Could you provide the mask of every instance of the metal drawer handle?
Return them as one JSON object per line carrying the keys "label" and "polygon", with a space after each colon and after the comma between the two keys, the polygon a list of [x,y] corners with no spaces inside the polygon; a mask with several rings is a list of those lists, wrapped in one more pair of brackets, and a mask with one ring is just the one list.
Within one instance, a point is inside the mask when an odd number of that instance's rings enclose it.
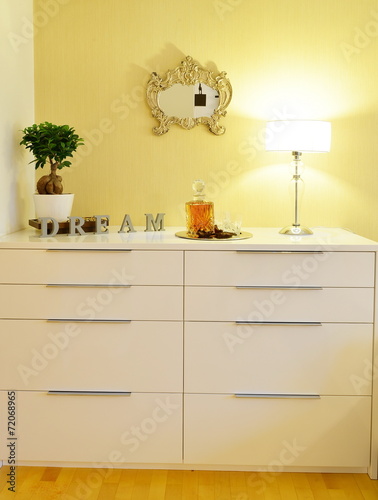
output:
{"label": "metal drawer handle", "polygon": [[132,285],[126,284],[76,284],[78,283],[66,284],[63,283],[59,284],[46,284],[46,287],[65,288],[131,288]]}
{"label": "metal drawer handle", "polygon": [[131,323],[131,320],[113,319],[75,319],[67,318],[69,319],[55,318],[50,318],[45,320],[48,322],[53,323],[123,323]]}
{"label": "metal drawer handle", "polygon": [[290,251],[283,251],[273,250],[269,251],[269,250],[265,251],[251,250],[247,250],[239,249],[241,250],[236,250],[236,253],[242,253],[263,254],[296,254],[301,255],[299,254],[305,255],[318,254],[322,255],[326,252],[320,251]]}
{"label": "metal drawer handle", "polygon": [[248,286],[236,285],[235,288],[240,289],[256,289],[265,290],[263,289],[270,290],[323,290],[323,287],[313,286],[300,286],[296,287],[284,286]]}
{"label": "metal drawer handle", "polygon": [[58,390],[51,390],[46,394],[51,395],[68,395],[91,396],[131,396],[131,392],[115,391],[80,391]]}
{"label": "metal drawer handle", "polygon": [[129,249],[92,249],[94,248],[86,249],[85,248],[79,249],[81,248],[75,249],[58,249],[50,248],[45,250],[48,252],[103,252],[107,253],[112,252],[130,252],[133,250]]}
{"label": "metal drawer handle", "polygon": [[278,393],[274,394],[268,394],[250,393],[252,394],[244,393],[236,393],[233,395],[237,398],[254,398],[277,399],[320,399],[320,394],[282,394]]}
{"label": "metal drawer handle", "polygon": [[278,322],[270,321],[249,321],[237,320],[236,319],[235,324],[240,325],[257,325],[278,326],[322,326],[322,322],[288,322],[276,321]]}

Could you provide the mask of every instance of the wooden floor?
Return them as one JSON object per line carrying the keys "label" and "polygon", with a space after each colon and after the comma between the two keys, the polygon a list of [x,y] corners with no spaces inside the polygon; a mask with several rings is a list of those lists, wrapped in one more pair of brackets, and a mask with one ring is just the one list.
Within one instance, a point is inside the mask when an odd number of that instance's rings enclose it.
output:
{"label": "wooden floor", "polygon": [[324,500],[326,499],[378,500],[378,481],[373,481],[365,474],[281,473],[223,472],[201,471],[131,470],[27,467],[16,467],[16,493],[8,491],[9,467],[0,468],[0,499],[29,500],[190,500],[198,499],[211,500]]}

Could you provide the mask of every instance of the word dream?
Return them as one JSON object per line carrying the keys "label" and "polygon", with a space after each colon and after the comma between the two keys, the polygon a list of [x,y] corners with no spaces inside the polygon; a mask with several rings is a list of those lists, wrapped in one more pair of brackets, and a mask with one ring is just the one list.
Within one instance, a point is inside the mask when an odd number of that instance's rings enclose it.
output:
{"label": "word dream", "polygon": [[[41,217],[37,220],[41,223],[41,238],[55,236],[59,231],[59,222],[55,219],[51,217]],[[164,231],[164,213],[158,213],[155,219],[151,213],[145,214],[146,222],[145,231]],[[69,226],[69,231],[66,235],[70,236],[83,235],[87,234],[83,228],[85,221],[84,217],[72,216],[67,219]],[[109,225],[110,217],[106,215],[94,215],[93,218],[95,221],[95,227],[94,234],[105,234],[109,232],[107,226]],[[125,214],[123,221],[118,233],[132,232],[136,232],[133,225],[129,214]],[[51,227],[49,227],[49,223],[51,223]]]}

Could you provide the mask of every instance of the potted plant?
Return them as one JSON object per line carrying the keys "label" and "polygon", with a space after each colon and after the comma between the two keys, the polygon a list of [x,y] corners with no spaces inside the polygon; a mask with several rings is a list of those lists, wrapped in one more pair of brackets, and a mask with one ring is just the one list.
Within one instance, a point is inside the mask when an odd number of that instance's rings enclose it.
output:
{"label": "potted plant", "polygon": [[40,124],[35,124],[22,130],[23,136],[20,145],[24,145],[35,157],[30,163],[35,163],[35,169],[43,168],[47,162],[50,168],[50,173],[41,177],[37,183],[37,188],[38,194],[34,195],[36,211],[36,217],[53,217],[59,221],[64,221],[70,215],[74,194],[63,194],[62,177],[56,173],[63,168],[72,166],[70,159],[80,145],[84,144],[83,139],[76,134],[74,128],[64,125],[56,125],[48,122],[44,122]]}

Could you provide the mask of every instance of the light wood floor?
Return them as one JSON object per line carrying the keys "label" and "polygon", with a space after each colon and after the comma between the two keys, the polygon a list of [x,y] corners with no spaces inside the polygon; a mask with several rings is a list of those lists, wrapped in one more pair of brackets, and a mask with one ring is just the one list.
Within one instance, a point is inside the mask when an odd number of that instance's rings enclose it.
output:
{"label": "light wood floor", "polygon": [[16,467],[16,493],[8,492],[7,476],[10,467],[0,468],[0,499],[29,500],[195,500],[321,500],[329,499],[370,500],[378,500],[378,481],[373,481],[365,474],[263,473],[237,472],[187,471],[147,470],[118,470],[65,468],[25,467]]}

